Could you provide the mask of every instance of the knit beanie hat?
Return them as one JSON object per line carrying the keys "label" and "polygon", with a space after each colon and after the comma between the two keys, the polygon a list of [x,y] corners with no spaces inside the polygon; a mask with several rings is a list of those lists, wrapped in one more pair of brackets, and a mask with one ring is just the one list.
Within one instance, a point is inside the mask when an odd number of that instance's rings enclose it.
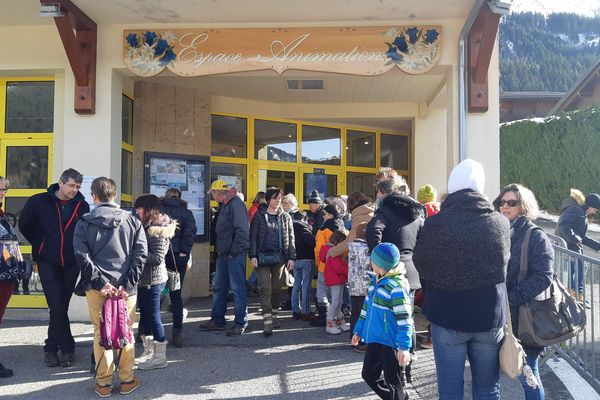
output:
{"label": "knit beanie hat", "polygon": [[372,250],[371,255],[371,261],[378,267],[386,271],[388,271],[396,267],[400,261],[400,253],[398,249],[394,244],[385,242],[379,244]]}
{"label": "knit beanie hat", "polygon": [[334,204],[329,204],[324,207],[324,211],[328,214],[330,214],[332,215],[334,219],[338,219],[340,217],[340,213],[336,205]]}
{"label": "knit beanie hat", "polygon": [[448,194],[452,194],[458,191],[466,189],[471,189],[483,195],[484,190],[485,180],[485,175],[483,167],[480,163],[471,159],[466,159],[459,163],[452,171],[449,177],[448,184]]}
{"label": "knit beanie hat", "polygon": [[431,185],[427,184],[419,189],[417,195],[417,200],[418,202],[423,204],[437,201],[437,192],[435,188]]}
{"label": "knit beanie hat", "polygon": [[309,204],[313,203],[314,204],[322,204],[323,202],[323,201],[320,196],[318,191],[316,189],[314,190],[313,190],[307,202]]}
{"label": "knit beanie hat", "polygon": [[333,199],[332,198],[332,203],[336,205],[340,211],[340,215],[343,216],[346,214],[347,209],[347,205],[345,201],[341,198],[337,197]]}
{"label": "knit beanie hat", "polygon": [[591,193],[586,196],[585,201],[585,205],[592,208],[599,209],[600,209],[600,195],[599,195],[595,193]]}

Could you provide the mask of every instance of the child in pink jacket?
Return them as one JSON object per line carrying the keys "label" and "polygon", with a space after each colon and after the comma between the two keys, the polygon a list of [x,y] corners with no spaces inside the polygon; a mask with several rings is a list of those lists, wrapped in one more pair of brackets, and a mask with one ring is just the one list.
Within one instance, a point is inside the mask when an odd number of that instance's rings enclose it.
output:
{"label": "child in pink jacket", "polygon": [[321,247],[319,254],[320,261],[325,263],[325,269],[324,273],[325,285],[329,287],[331,295],[331,303],[327,312],[327,316],[326,333],[333,334],[339,334],[343,331],[345,332],[350,330],[350,325],[345,322],[341,309],[343,298],[344,287],[348,280],[348,265],[345,254],[335,257],[331,257],[327,258],[327,254],[330,248],[340,243],[346,239],[346,235],[341,231],[335,231],[331,236],[327,245]]}

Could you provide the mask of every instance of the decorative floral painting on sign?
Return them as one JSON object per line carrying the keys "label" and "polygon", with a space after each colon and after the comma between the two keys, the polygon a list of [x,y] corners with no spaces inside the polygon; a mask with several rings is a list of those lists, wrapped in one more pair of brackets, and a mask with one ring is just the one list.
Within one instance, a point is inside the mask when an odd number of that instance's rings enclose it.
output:
{"label": "decorative floral painting on sign", "polygon": [[282,75],[287,70],[314,71],[369,76],[376,76],[397,68],[408,74],[425,74],[438,63],[441,54],[442,26],[438,25],[408,26],[390,27],[382,26],[360,27],[255,28],[171,29],[123,30],[123,63],[137,75],[145,77],[155,76],[166,69],[179,76],[207,76],[265,70],[273,70]]}
{"label": "decorative floral painting on sign", "polygon": [[395,64],[402,70],[408,73],[422,73],[430,69],[437,63],[439,56],[439,38],[440,32],[436,29],[432,28],[428,29],[420,29],[416,27],[410,27],[401,29],[391,28],[383,34],[387,46],[386,57],[389,59],[386,65]]}
{"label": "decorative floral painting on sign", "polygon": [[176,58],[173,48],[176,44],[177,38],[175,34],[169,31],[158,33],[151,31],[147,31],[144,33],[130,33],[125,37],[126,42],[128,67],[141,76],[151,76],[156,75],[163,71],[168,65],[173,63]]}

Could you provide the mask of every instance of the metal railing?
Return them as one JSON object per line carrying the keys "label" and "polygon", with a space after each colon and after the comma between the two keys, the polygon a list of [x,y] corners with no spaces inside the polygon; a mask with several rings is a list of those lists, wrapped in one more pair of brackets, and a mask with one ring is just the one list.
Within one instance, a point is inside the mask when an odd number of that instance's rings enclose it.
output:
{"label": "metal railing", "polygon": [[576,337],[553,347],[545,358],[557,353],[592,384],[596,390],[600,390],[600,326],[597,326],[600,319],[598,312],[600,305],[600,260],[568,250],[565,241],[561,238],[554,235],[547,234],[553,244],[555,254],[554,269],[560,282],[567,288],[573,296],[577,296],[580,302],[586,306],[587,321],[585,329]]}

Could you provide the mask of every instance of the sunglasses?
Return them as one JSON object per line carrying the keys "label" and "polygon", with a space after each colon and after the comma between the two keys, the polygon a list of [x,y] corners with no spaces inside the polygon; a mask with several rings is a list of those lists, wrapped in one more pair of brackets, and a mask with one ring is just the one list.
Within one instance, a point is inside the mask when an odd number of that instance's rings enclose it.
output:
{"label": "sunglasses", "polygon": [[503,199],[499,201],[498,204],[499,207],[504,207],[502,206],[507,205],[510,207],[515,207],[519,205],[521,201],[517,200],[503,200]]}

